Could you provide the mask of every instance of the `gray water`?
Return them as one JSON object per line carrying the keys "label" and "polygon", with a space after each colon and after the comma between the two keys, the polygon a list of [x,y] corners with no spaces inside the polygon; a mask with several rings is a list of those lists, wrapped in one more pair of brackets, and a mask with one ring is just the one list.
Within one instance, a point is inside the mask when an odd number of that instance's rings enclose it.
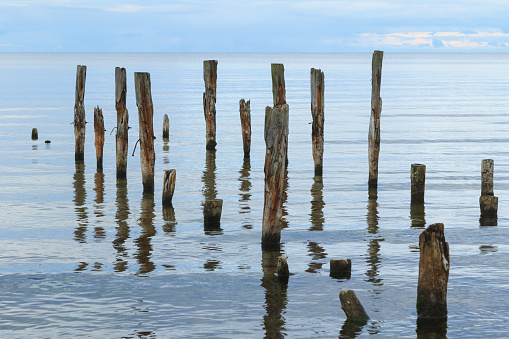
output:
{"label": "gray water", "polygon": [[[150,54],[2,54],[0,63],[0,337],[17,338],[85,337],[96,338],[251,338],[288,336],[292,338],[379,337],[411,338],[430,331],[449,337],[502,337],[506,335],[509,250],[509,96],[509,59],[507,54],[420,54],[384,53],[381,96],[383,100],[378,198],[368,198],[367,140],[371,91],[371,54]],[[281,252],[262,252],[260,243],[263,201],[265,144],[263,138],[264,108],[272,103],[270,63],[284,63],[287,99],[290,109],[289,162]],[[133,72],[151,72],[156,141],[155,195],[142,195],[139,149],[128,159],[128,180],[115,180],[115,148],[114,67],[127,68],[130,154],[138,137],[138,119],[134,95]],[[443,222],[450,247],[451,265],[448,289],[448,321],[438,329],[418,326],[415,307],[419,257],[418,237],[426,225]],[[310,67],[323,69],[325,76],[325,146],[323,179],[315,178],[311,148]],[[217,102],[217,153],[206,153],[202,95],[204,90],[202,61],[218,59]],[[87,126],[84,164],[74,164],[73,112],[76,68],[78,64],[87,65],[85,100]],[[499,199],[499,218],[481,227],[479,208],[481,159],[495,159],[494,190]],[[342,289],[354,289],[371,318],[366,324],[350,326],[337,298]],[[421,210],[410,208],[410,164],[422,163],[427,165],[425,205]],[[96,171],[92,109],[98,104],[103,110],[106,132],[104,171]],[[238,103],[241,98],[251,100],[252,144],[250,161],[244,161]],[[201,202],[213,196],[224,200],[220,230],[204,228]],[[163,172],[171,167],[178,171],[172,209],[161,206]],[[352,258],[351,279],[330,278],[329,261],[333,258]],[[278,282],[274,266],[280,253],[286,255],[292,275],[286,287]],[[170,140],[162,140],[162,124],[164,113],[170,118]],[[30,137],[33,126],[39,129],[39,139],[33,142]]]}

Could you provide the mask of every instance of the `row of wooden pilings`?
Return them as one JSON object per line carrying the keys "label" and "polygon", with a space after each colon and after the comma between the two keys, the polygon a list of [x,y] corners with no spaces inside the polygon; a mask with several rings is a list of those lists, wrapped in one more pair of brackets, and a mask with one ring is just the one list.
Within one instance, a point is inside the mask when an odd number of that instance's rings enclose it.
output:
{"label": "row of wooden pilings", "polygon": [[[271,64],[273,106],[266,106],[264,136],[266,142],[264,200],[261,244],[263,248],[279,248],[281,235],[284,173],[288,160],[289,106],[286,102],[284,68],[282,64]],[[420,253],[417,310],[418,318],[441,318],[447,315],[446,297],[449,268],[449,248],[445,240],[443,224],[433,224],[421,233],[419,239]],[[151,93],[150,73],[135,72],[134,76],[139,125],[140,158],[144,193],[154,193],[154,166],[155,160],[153,122],[153,107]],[[376,189],[378,181],[378,162],[380,147],[380,120],[382,105],[380,94],[383,51],[374,51],[372,61],[372,81],[371,112],[368,137],[369,173],[368,184],[370,189]],[[321,176],[323,172],[324,128],[324,73],[319,69],[311,68],[311,79],[312,144],[315,172],[315,176]],[[126,68],[116,67],[115,72],[115,105],[117,113],[116,154],[116,174],[119,179],[126,178],[129,115],[126,106]],[[216,102],[217,60],[206,60],[203,65],[205,88],[203,95],[204,116],[206,123],[206,151],[216,151]],[[84,161],[85,115],[84,103],[86,66],[77,65],[74,115],[75,161]],[[497,198],[493,196],[493,160],[484,160],[482,167],[482,190],[480,199],[481,215],[496,215]],[[424,204],[425,165],[413,164],[411,168],[411,204]],[[250,101],[239,101],[244,153],[245,159],[250,157],[251,132]],[[102,170],[104,135],[104,122],[101,108],[95,107],[94,112],[95,143],[97,158],[97,168]],[[340,298],[347,316],[352,319],[366,319],[367,315],[353,293],[343,291]],[[221,216],[222,199],[216,199],[204,202],[204,222],[218,222]],[[163,204],[171,204],[177,172],[173,169],[164,172]],[[282,256],[280,265],[283,279],[288,279],[288,267],[286,258]],[[165,114],[163,126],[163,138],[168,138],[169,120]],[[331,273],[339,269],[332,267],[338,264],[331,261]],[[346,266],[352,266],[348,259]]]}

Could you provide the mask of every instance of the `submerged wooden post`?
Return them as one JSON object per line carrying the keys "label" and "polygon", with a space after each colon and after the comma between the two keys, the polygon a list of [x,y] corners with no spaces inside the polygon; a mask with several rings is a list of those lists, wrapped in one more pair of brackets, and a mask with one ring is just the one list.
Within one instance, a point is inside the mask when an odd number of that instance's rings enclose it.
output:
{"label": "submerged wooden post", "polygon": [[204,113],[206,124],[206,150],[214,150],[217,144],[216,139],[216,93],[217,71],[218,60],[209,60],[204,62],[203,65],[205,87],[205,91],[203,94],[203,99]]}
{"label": "submerged wooden post", "polygon": [[383,51],[374,51],[372,59],[372,76],[371,113],[369,129],[368,142],[369,166],[369,176],[368,185],[371,187],[377,186],[378,180],[378,163],[380,147],[380,118],[382,107],[382,99],[380,98],[381,76],[382,67]]}
{"label": "submerged wooden post", "polygon": [[418,318],[442,318],[447,317],[447,287],[450,267],[449,246],[445,239],[443,223],[437,223],[429,226],[420,234],[419,239],[420,256],[419,265],[419,274],[417,292],[417,303],[416,305]]}
{"label": "submerged wooden post", "polygon": [[140,147],[140,158],[142,174],[143,188],[143,193],[154,193],[154,167],[155,161],[154,140],[155,138],[153,128],[153,106],[151,94],[151,89],[150,74],[146,73],[134,72],[135,82],[136,102],[138,109],[139,125]]}
{"label": "submerged wooden post", "polygon": [[94,108],[94,124],[95,140],[94,144],[96,149],[97,167],[97,170],[103,170],[103,155],[104,137],[105,133],[104,124],[104,120],[102,112],[102,109],[98,106]]}
{"label": "submerged wooden post", "polygon": [[278,276],[278,280],[283,283],[288,283],[290,273],[289,271],[289,267],[287,262],[288,256],[279,256],[277,266],[278,270],[277,272]]}
{"label": "submerged wooden post", "polygon": [[331,259],[330,262],[330,276],[334,278],[343,279],[349,279],[351,276],[351,260],[352,259],[349,258],[345,259]]}
{"label": "submerged wooden post", "polygon": [[175,188],[176,176],[176,171],[175,169],[165,170],[164,177],[163,185],[162,202],[163,206],[168,206],[172,204],[172,199],[174,192]]}
{"label": "submerged wooden post", "polygon": [[31,136],[32,140],[38,140],[38,132],[37,128],[33,128],[32,130],[32,134]]}
{"label": "submerged wooden post", "polygon": [[75,161],[84,161],[85,130],[85,115],[84,98],[85,92],[86,70],[86,66],[82,65],[77,65],[76,82],[75,96],[74,115],[74,124],[75,146]]}
{"label": "submerged wooden post", "polygon": [[282,222],[283,205],[283,190],[285,163],[287,147],[289,112],[289,106],[286,104],[272,108],[267,106],[265,114],[265,128],[264,135],[266,146],[266,153],[264,169],[265,176],[264,197],[264,204],[262,230],[262,246],[266,247],[279,246]]}
{"label": "submerged wooden post", "polygon": [[422,164],[411,164],[411,204],[423,204],[424,202],[425,184],[425,180],[426,166]]}
{"label": "submerged wooden post", "polygon": [[[284,64],[271,64],[272,87],[273,97],[273,104],[274,108],[278,106],[286,105],[286,94],[284,72]],[[285,160],[285,167],[289,166],[288,165],[288,131],[285,142],[286,146],[285,153],[286,151]]]}
{"label": "submerged wooden post", "polygon": [[125,179],[127,170],[128,144],[129,114],[126,105],[126,96],[127,92],[126,83],[126,72],[125,68],[115,67],[115,105],[117,113],[116,151],[116,175],[117,179]]}
{"label": "submerged wooden post", "polygon": [[246,102],[243,98],[239,102],[239,107],[241,124],[243,141],[244,159],[250,158],[251,134],[251,124],[250,105],[250,101]]}
{"label": "submerged wooden post", "polygon": [[167,114],[164,115],[163,124],[163,139],[168,139],[169,137],[169,119]]}
{"label": "submerged wooden post", "polygon": [[361,303],[353,290],[342,290],[339,295],[341,306],[346,315],[348,320],[362,322],[370,319]]}
{"label": "submerged wooden post", "polygon": [[206,200],[203,205],[204,207],[203,211],[204,219],[204,224],[209,227],[214,226],[219,226],[222,212],[223,199],[213,199],[211,200]]}
{"label": "submerged wooden post", "polygon": [[323,172],[323,162],[324,140],[324,73],[319,69],[311,68],[311,111],[313,120],[312,125],[312,146],[315,169],[315,176],[322,176]]}
{"label": "submerged wooden post", "polygon": [[[498,210],[498,197],[494,196],[493,186],[494,164],[494,160],[490,159],[483,159],[481,167],[481,195],[479,199],[481,216],[481,220],[483,225],[496,224],[496,219],[497,214]],[[495,220],[489,220],[494,218]]]}

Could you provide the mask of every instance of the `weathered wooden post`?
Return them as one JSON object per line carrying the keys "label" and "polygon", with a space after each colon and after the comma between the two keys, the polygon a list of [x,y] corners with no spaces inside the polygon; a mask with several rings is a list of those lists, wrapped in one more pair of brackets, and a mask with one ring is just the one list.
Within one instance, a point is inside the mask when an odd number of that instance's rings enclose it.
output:
{"label": "weathered wooden post", "polygon": [[218,60],[208,60],[203,63],[205,90],[203,94],[203,99],[204,113],[206,124],[206,150],[214,150],[217,144],[216,139],[216,110],[215,106],[216,102],[216,93],[217,71]]}
{"label": "weathered wooden post", "polygon": [[342,290],[339,295],[341,306],[346,315],[348,320],[362,322],[366,321],[370,319],[361,303],[353,290]]}
{"label": "weathered wooden post", "polygon": [[288,133],[289,109],[288,105],[284,104],[271,108],[267,106],[265,116],[265,130],[264,134],[266,146],[266,153],[264,169],[265,176],[264,197],[264,205],[262,231],[262,246],[267,247],[279,246],[282,221],[283,186]]}
{"label": "weathered wooden post", "polygon": [[104,120],[102,112],[102,109],[98,106],[94,108],[94,124],[95,140],[94,144],[96,149],[97,167],[97,170],[103,170],[103,155],[104,137],[105,133],[104,124]]}
{"label": "weathered wooden post", "polygon": [[163,124],[163,139],[169,139],[169,119],[167,114],[164,115]]}
{"label": "weathered wooden post", "polygon": [[86,66],[82,65],[77,65],[76,82],[75,96],[74,115],[74,124],[75,146],[75,161],[84,161],[85,130],[85,123],[86,125],[85,115],[84,98],[85,92],[86,70]]}
{"label": "weathered wooden post", "polygon": [[418,318],[426,319],[429,318],[443,318],[447,317],[447,287],[450,267],[449,246],[445,239],[443,223],[437,223],[429,226],[420,234],[419,239],[420,256],[419,265],[419,274],[417,292],[417,303],[416,305]]}
{"label": "weathered wooden post", "polygon": [[251,134],[251,124],[250,105],[250,101],[246,102],[243,98],[239,102],[239,107],[241,124],[243,141],[244,159],[250,158]]}
{"label": "weathered wooden post", "polygon": [[422,164],[411,164],[411,204],[424,204],[425,180],[426,166]]}
{"label": "weathered wooden post", "polygon": [[37,128],[33,128],[32,130],[32,134],[31,136],[32,140],[38,140],[38,132]]}
{"label": "weathered wooden post", "polygon": [[323,172],[323,162],[324,140],[324,73],[319,69],[311,68],[311,111],[313,120],[312,125],[312,146],[315,169],[315,176],[322,176]]}
{"label": "weathered wooden post", "polygon": [[374,51],[372,59],[372,76],[371,113],[369,129],[368,142],[369,168],[369,175],[368,186],[372,187],[377,186],[378,180],[378,163],[380,147],[380,118],[382,107],[382,99],[380,98],[381,76],[383,53],[383,51]]}
{"label": "weathered wooden post", "polygon": [[288,256],[279,256],[277,266],[278,270],[277,275],[278,273],[278,280],[283,283],[287,284],[289,280],[289,275],[290,275],[288,263],[287,262]]}
{"label": "weathered wooden post", "polygon": [[171,170],[166,170],[164,174],[163,190],[162,197],[162,202],[163,206],[168,206],[172,204],[172,198],[174,193],[176,180],[176,170],[174,169],[169,169]]}
{"label": "weathered wooden post", "polygon": [[125,179],[127,170],[128,144],[128,133],[129,125],[128,127],[129,116],[126,104],[126,96],[127,92],[126,83],[126,72],[125,68],[115,67],[115,105],[117,113],[117,122],[116,145],[116,175],[117,179]]}
{"label": "weathered wooden post", "polygon": [[[284,72],[284,64],[271,64],[272,89],[273,95],[273,104],[274,108],[286,104],[286,94]],[[288,131],[287,134],[285,144],[286,144],[285,167],[289,166],[288,165]]]}
{"label": "weathered wooden post", "polygon": [[[481,216],[481,224],[484,225],[493,224],[493,220],[489,219],[495,219],[495,225],[496,223],[496,218],[498,210],[498,197],[494,196],[493,187],[494,160],[490,159],[483,159],[481,167],[481,195],[479,199]],[[488,221],[490,222],[483,222]]]}
{"label": "weathered wooden post", "polygon": [[349,258],[345,259],[331,259],[330,262],[330,276],[334,278],[341,279],[350,279],[351,275],[351,260],[352,259]]}
{"label": "weathered wooden post", "polygon": [[223,199],[213,199],[211,200],[206,200],[203,205],[204,225],[209,228],[218,227],[220,226],[220,222],[222,211]]}
{"label": "weathered wooden post", "polygon": [[134,72],[135,80],[136,103],[138,108],[139,124],[140,146],[140,158],[142,174],[143,188],[143,193],[154,193],[154,167],[155,161],[154,140],[155,138],[153,128],[153,106],[151,94],[151,89],[150,74],[146,73]]}

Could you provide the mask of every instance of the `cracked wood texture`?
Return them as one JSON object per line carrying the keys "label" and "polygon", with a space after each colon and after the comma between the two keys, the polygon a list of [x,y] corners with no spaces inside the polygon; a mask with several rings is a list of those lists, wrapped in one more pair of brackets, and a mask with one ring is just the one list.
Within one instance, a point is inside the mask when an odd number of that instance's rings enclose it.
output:
{"label": "cracked wood texture", "polygon": [[176,170],[174,169],[169,169],[171,170],[166,170],[164,174],[163,186],[162,201],[163,206],[171,206],[172,204],[172,198],[174,193],[176,180]]}
{"label": "cracked wood texture", "polygon": [[74,124],[75,146],[75,161],[84,161],[85,132],[85,113],[84,100],[85,92],[86,70],[87,67],[83,65],[77,65],[76,82],[75,96],[74,115]]}
{"label": "cracked wood texture", "polygon": [[206,150],[214,150],[217,144],[216,139],[216,93],[217,71],[218,60],[209,60],[204,62],[203,67],[204,74],[205,90],[203,94],[203,99],[204,113],[206,124]]}
{"label": "cracked wood texture", "polygon": [[140,147],[140,158],[142,174],[143,188],[143,193],[154,193],[154,167],[155,161],[154,140],[155,138],[153,128],[153,106],[151,94],[151,90],[150,73],[141,73],[135,72],[135,82],[136,102],[138,109],[139,125]]}
{"label": "cracked wood texture", "polygon": [[445,239],[443,223],[437,223],[429,226],[420,234],[419,239],[420,256],[419,265],[419,274],[417,292],[417,303],[416,305],[418,318],[442,318],[447,317],[447,287],[450,267],[449,246]]}
{"label": "cracked wood texture", "polygon": [[[286,104],[286,92],[285,87],[284,68],[284,64],[274,64],[274,62],[271,66],[272,87],[273,95],[273,103],[274,107],[281,106]],[[285,167],[289,166],[288,165],[288,137],[285,142],[286,143],[285,158]]]}
{"label": "cracked wood texture", "polygon": [[246,102],[243,98],[239,102],[240,117],[241,123],[243,143],[244,154],[244,158],[250,158],[251,134],[251,122],[250,105],[250,101]]}
{"label": "cracked wood texture", "polygon": [[265,118],[265,126],[264,137],[266,145],[266,153],[264,169],[265,176],[264,197],[264,204],[262,230],[262,246],[267,247],[279,246],[282,222],[283,204],[283,189],[285,165],[288,135],[289,111],[289,105],[285,104],[274,108],[266,107]]}
{"label": "cracked wood texture", "polygon": [[378,165],[380,146],[380,118],[382,107],[382,100],[380,96],[381,79],[382,67],[383,51],[374,51],[372,59],[372,76],[371,113],[368,138],[369,170],[369,179],[368,183],[370,187],[377,187],[378,177]]}
{"label": "cracked wood texture", "polygon": [[313,120],[312,125],[312,149],[315,168],[315,176],[322,176],[323,172],[323,162],[324,140],[324,73],[319,69],[311,68],[311,111]]}
{"label": "cracked wood texture", "polygon": [[126,104],[126,94],[127,90],[126,85],[126,72],[125,68],[115,67],[115,105],[117,113],[116,151],[116,175],[117,179],[125,179],[127,170],[128,146],[128,128],[129,116]]}
{"label": "cracked wood texture", "polygon": [[98,106],[94,108],[94,124],[95,140],[94,144],[96,149],[97,167],[97,170],[103,170],[103,152],[105,133],[104,124],[104,120],[102,112],[102,109]]}

